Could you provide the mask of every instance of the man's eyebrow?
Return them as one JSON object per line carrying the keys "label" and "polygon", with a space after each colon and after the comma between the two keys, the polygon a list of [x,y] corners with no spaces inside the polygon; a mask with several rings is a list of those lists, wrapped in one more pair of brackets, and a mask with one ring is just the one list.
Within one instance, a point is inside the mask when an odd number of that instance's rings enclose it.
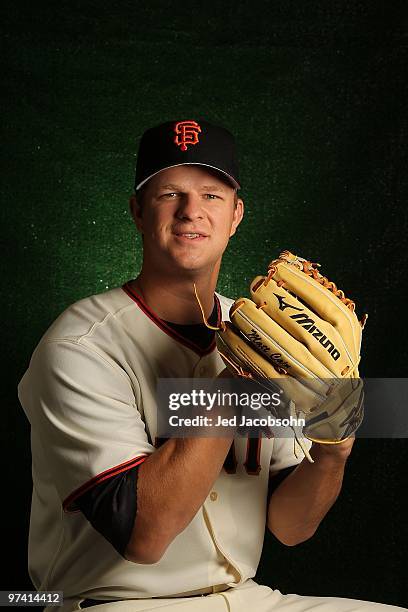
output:
{"label": "man's eyebrow", "polygon": [[219,191],[223,192],[225,191],[224,187],[223,187],[219,185],[204,185],[203,187],[202,185],[202,190],[211,191]]}
{"label": "man's eyebrow", "polygon": [[174,184],[164,184],[166,185],[161,185],[159,186],[159,190],[162,190],[167,189],[179,191],[183,189],[182,186],[181,186]]}
{"label": "man's eyebrow", "polygon": [[[173,184],[164,184],[166,185],[161,185],[157,188],[160,190],[166,190],[183,191],[184,187],[179,185]],[[216,185],[204,185],[201,187],[201,191],[219,191],[224,192],[225,190],[222,186]]]}

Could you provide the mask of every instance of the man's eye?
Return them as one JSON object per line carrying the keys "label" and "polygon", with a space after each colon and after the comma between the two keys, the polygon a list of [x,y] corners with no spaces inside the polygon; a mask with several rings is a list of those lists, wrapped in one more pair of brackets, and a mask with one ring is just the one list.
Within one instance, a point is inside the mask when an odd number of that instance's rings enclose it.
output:
{"label": "man's eye", "polygon": [[175,192],[169,192],[171,193],[166,193],[161,196],[164,197],[171,198],[173,196],[177,196],[177,193]]}
{"label": "man's eye", "polygon": [[206,193],[208,194],[204,194],[210,199],[217,199],[218,197],[217,195],[209,193]]}

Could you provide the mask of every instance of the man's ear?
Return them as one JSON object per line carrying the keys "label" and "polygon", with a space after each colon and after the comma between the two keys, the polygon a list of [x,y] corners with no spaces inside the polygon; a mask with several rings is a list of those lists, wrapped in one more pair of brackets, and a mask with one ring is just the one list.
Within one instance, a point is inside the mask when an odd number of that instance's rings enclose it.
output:
{"label": "man's ear", "polygon": [[143,233],[142,222],[142,212],[141,207],[135,194],[133,194],[129,200],[129,206],[130,212],[137,228],[140,233]]}
{"label": "man's ear", "polygon": [[235,234],[236,230],[242,219],[244,214],[244,203],[242,199],[238,197],[237,203],[234,209],[232,226],[231,227],[230,237],[231,237]]}

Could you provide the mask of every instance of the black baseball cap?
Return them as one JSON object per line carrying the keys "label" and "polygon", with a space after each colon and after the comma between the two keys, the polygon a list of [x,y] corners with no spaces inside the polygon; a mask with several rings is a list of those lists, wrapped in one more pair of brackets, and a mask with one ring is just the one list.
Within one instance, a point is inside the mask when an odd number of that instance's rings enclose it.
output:
{"label": "black baseball cap", "polygon": [[135,190],[139,189],[152,177],[162,170],[180,165],[200,165],[220,172],[235,189],[241,189],[238,176],[238,164],[234,137],[228,130],[222,127],[213,125],[205,121],[181,120],[179,121],[170,121],[148,129],[142,136],[139,146],[136,169]]}

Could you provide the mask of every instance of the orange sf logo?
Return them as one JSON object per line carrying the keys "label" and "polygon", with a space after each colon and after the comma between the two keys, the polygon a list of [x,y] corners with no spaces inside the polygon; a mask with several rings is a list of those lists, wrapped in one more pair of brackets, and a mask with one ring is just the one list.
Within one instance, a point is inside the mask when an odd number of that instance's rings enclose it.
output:
{"label": "orange sf logo", "polygon": [[186,151],[188,145],[194,145],[198,143],[198,133],[202,132],[198,123],[194,121],[183,121],[175,124],[174,131],[176,135],[174,139],[174,143],[180,147],[182,151]]}

